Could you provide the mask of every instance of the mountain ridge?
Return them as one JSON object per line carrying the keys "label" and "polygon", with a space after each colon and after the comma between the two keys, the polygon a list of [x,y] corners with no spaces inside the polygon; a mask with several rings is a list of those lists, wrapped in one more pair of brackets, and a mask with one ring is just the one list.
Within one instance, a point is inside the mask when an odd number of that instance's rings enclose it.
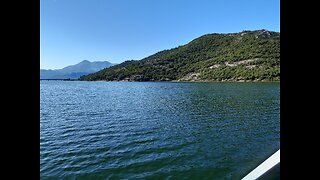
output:
{"label": "mountain ridge", "polygon": [[107,61],[95,61],[91,62],[87,60],[84,60],[76,64],[67,66],[61,69],[57,69],[53,70],[49,69],[40,69],[40,79],[77,79],[82,76],[85,75],[96,72],[105,68],[112,66],[113,64]]}
{"label": "mountain ridge", "polygon": [[236,33],[216,33],[206,34],[192,40],[187,44],[158,52],[140,60],[130,60],[103,70],[81,77],[80,80],[97,81],[95,80],[116,81],[280,81],[280,32],[269,31],[264,29],[251,31],[247,30]]}

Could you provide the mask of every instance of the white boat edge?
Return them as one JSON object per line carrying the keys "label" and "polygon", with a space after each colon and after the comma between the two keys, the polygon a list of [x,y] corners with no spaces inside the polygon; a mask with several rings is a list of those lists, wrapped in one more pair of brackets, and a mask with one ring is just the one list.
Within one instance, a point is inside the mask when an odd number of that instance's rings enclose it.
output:
{"label": "white boat edge", "polygon": [[244,180],[254,180],[258,178],[269,170],[275,166],[279,163],[280,163],[280,149],[276,152],[262,163],[248,174],[243,178],[241,179]]}

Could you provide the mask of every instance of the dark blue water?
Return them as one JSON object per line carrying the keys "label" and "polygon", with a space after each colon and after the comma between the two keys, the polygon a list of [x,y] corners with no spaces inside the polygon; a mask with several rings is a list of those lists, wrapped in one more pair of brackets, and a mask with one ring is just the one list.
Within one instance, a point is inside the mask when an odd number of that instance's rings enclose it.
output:
{"label": "dark blue water", "polygon": [[280,148],[280,90],[279,83],[178,83],[98,82],[56,81],[40,81],[40,175],[41,179],[51,178],[56,179],[189,179],[239,179],[248,173],[274,152]]}

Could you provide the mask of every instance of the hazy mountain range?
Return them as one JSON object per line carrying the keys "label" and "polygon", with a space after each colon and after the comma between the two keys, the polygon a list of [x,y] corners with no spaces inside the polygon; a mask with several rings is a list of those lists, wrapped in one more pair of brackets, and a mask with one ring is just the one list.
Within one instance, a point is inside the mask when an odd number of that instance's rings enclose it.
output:
{"label": "hazy mountain range", "polygon": [[99,61],[91,62],[87,60],[84,60],[79,63],[74,65],[71,65],[61,69],[51,70],[50,68],[49,70],[45,69],[40,69],[40,79],[77,79],[81,76],[96,72],[108,67],[109,67],[115,64],[105,61]]}

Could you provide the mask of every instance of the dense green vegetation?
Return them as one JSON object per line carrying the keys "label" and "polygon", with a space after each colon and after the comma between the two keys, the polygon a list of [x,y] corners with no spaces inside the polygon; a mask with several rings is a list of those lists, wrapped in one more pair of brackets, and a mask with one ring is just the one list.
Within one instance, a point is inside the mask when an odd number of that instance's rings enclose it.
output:
{"label": "dense green vegetation", "polygon": [[122,63],[89,75],[81,77],[80,80],[88,80],[92,81],[96,80],[119,81],[123,80],[134,81],[170,81],[174,80],[183,81],[280,81],[280,33],[263,30],[256,31],[243,31],[239,33],[221,34],[208,34],[195,39],[185,45],[171,49],[162,51],[140,60],[136,60],[126,61]]}

